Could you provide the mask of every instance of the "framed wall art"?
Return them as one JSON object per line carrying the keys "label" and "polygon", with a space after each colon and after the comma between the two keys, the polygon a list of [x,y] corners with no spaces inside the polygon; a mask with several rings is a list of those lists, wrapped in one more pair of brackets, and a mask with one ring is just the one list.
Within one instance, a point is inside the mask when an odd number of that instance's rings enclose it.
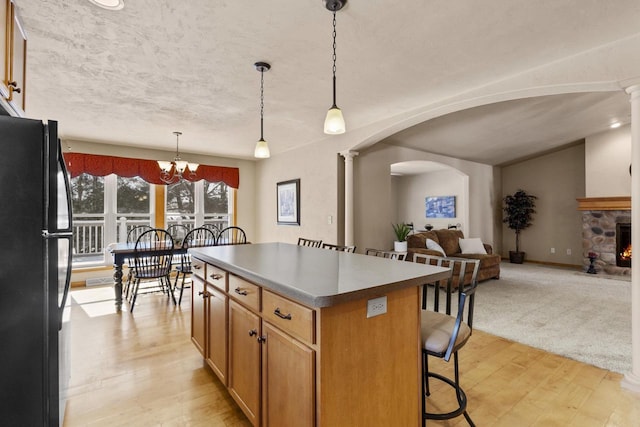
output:
{"label": "framed wall art", "polygon": [[455,200],[455,196],[432,196],[430,197],[426,197],[425,201],[426,211],[426,218],[456,218]]}
{"label": "framed wall art", "polygon": [[295,179],[277,183],[277,223],[283,225],[300,225],[300,179]]}

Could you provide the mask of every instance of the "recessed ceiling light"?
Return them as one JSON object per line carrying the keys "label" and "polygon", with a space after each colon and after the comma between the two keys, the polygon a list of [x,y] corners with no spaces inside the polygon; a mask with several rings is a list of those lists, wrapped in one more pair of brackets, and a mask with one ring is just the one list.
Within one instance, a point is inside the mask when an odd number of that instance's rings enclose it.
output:
{"label": "recessed ceiling light", "polygon": [[611,124],[610,123],[610,128],[613,129],[617,128],[621,126],[621,123],[619,122],[615,122]]}
{"label": "recessed ceiling light", "polygon": [[124,0],[90,0],[88,1],[104,9],[111,10],[119,10],[123,8],[124,6]]}

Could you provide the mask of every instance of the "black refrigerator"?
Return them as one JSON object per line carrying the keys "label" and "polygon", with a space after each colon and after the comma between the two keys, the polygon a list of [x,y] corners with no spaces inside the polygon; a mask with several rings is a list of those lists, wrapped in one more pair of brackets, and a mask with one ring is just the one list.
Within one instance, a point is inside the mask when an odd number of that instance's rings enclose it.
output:
{"label": "black refrigerator", "polygon": [[57,122],[0,116],[0,264],[0,425],[13,426],[62,426],[69,376],[69,316],[67,300],[71,270],[71,258],[73,241],[69,181],[57,134]]}

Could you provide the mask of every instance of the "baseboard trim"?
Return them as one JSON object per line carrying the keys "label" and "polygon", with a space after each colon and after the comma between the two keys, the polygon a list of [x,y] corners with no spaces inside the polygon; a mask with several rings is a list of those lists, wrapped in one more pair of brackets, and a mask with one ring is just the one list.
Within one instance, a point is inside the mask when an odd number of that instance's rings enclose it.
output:
{"label": "baseboard trim", "polygon": [[[525,260],[524,264],[535,264],[555,267],[570,268],[570,269],[581,270],[583,269],[583,266],[579,265],[571,264],[559,263],[543,261],[529,260]],[[504,261],[508,262],[510,258],[506,257],[505,257],[500,258]]]}

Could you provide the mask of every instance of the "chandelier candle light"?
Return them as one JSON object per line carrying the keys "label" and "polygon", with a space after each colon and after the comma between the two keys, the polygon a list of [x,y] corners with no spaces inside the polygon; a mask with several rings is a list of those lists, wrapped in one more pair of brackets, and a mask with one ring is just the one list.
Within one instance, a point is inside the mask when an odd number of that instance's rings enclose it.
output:
{"label": "chandelier candle light", "polygon": [[264,72],[268,71],[271,67],[269,63],[263,62],[256,62],[254,65],[257,71],[261,72],[260,101],[260,139],[257,143],[254,152],[254,157],[259,158],[270,158],[270,151],[267,143],[263,137],[263,127],[264,105]]}
{"label": "chandelier candle light", "polygon": [[161,171],[160,179],[167,184],[174,184],[185,178],[194,179],[196,177],[195,173],[200,164],[182,161],[179,154],[179,137],[183,133],[175,130],[172,134],[176,135],[176,154],[173,161],[157,161]]}
{"label": "chandelier candle light", "polygon": [[333,78],[333,104],[327,113],[324,124],[324,133],[329,134],[340,134],[345,133],[346,129],[345,121],[341,110],[337,107],[336,100],[336,29],[336,12],[342,9],[348,0],[324,0],[326,8],[333,13]]}

